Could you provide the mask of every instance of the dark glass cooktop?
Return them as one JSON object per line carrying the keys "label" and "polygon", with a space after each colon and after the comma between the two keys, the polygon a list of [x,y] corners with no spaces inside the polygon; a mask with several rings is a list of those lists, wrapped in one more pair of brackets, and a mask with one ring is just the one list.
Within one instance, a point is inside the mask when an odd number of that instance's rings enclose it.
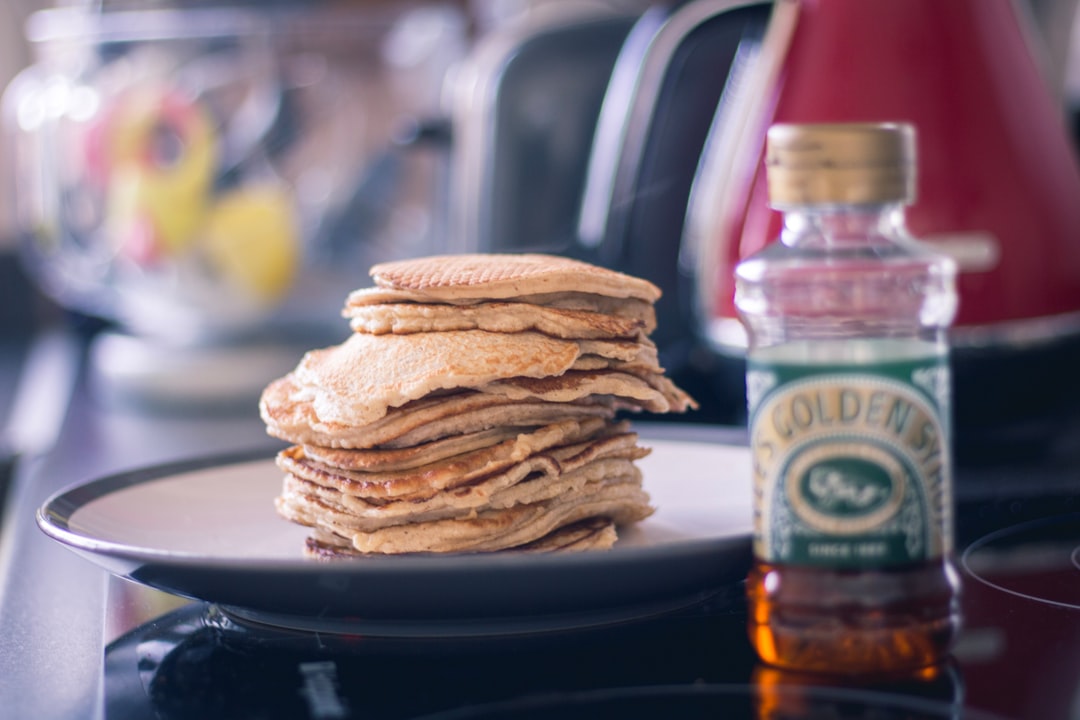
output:
{"label": "dark glass cooktop", "polygon": [[[1080,499],[1075,478],[1059,475],[1052,479],[991,477],[968,481],[958,509],[958,563],[964,584],[965,629],[951,662],[906,678],[833,678],[784,672],[758,665],[744,634],[745,608],[741,582],[718,588],[694,604],[674,612],[585,629],[461,637],[392,637],[312,633],[260,624],[209,604],[192,602],[118,637],[105,649],[105,717],[142,718],[495,718],[583,717],[836,718],[1074,718],[1080,716]],[[1039,487],[1039,496],[1028,496],[1023,488]]]}

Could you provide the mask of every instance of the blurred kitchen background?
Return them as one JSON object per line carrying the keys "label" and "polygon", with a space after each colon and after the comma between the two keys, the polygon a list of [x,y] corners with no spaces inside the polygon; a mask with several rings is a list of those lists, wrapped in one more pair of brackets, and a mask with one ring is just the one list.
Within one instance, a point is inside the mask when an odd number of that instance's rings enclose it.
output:
{"label": "blurred kitchen background", "polygon": [[[349,329],[338,313],[348,291],[368,284],[367,269],[374,262],[429,253],[477,251],[542,251],[575,256],[647,277],[664,289],[656,339],[669,372],[701,401],[702,410],[685,420],[739,425],[744,410],[739,332],[723,295],[733,262],[769,232],[767,215],[750,211],[764,121],[770,118],[866,119],[895,106],[919,120],[926,175],[911,224],[957,255],[967,272],[957,344],[957,428],[964,462],[1073,451],[1080,364],[1080,198],[1075,152],[1080,86],[1076,0],[887,0],[893,36],[920,18],[921,64],[899,57],[859,58],[830,39],[823,0],[769,2],[608,0],[357,0],[6,2],[0,6],[0,86],[6,87],[2,108],[0,223],[0,420],[12,408],[29,372],[35,338],[59,334],[80,351],[79,378],[102,411],[151,415],[247,414],[256,419],[255,400],[263,384],[294,366],[304,349],[340,342]],[[892,72],[878,106],[857,107],[842,98],[870,98],[843,85],[869,80],[815,70],[798,53],[814,51],[815,32],[847,65]],[[843,22],[830,30],[874,41],[874,21],[830,3]],[[978,183],[955,179],[958,166],[976,168]],[[818,77],[821,87],[798,86],[799,73]],[[990,172],[971,158],[1001,160]],[[830,105],[809,106],[798,90]],[[732,198],[743,203],[733,230]]]}

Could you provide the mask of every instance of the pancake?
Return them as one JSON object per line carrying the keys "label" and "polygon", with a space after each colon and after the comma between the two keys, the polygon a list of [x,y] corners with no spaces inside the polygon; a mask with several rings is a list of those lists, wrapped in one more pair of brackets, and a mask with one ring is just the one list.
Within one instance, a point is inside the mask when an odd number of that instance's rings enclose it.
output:
{"label": "pancake", "polygon": [[[654,343],[648,340],[638,341],[603,339],[583,339],[577,341],[579,349],[579,359],[591,357],[598,357],[614,361],[621,366],[630,366],[659,373],[663,371],[659,363],[658,351]],[[576,362],[572,368],[577,366]]]}
{"label": "pancake", "polygon": [[263,394],[259,409],[269,435],[292,443],[344,449],[405,449],[446,438],[500,428],[514,428],[544,425],[563,420],[595,417],[612,418],[618,406],[609,399],[589,399],[574,403],[552,403],[534,400],[512,400],[502,395],[468,392],[425,398],[391,410],[377,421],[360,426],[324,420],[317,415],[310,399],[287,376],[270,383]]}
{"label": "pancake", "polygon": [[515,551],[532,553],[577,552],[592,550],[605,550],[613,547],[618,538],[615,523],[604,517],[592,517],[561,527],[538,539],[524,545],[512,549]]}
{"label": "pancake", "polygon": [[[406,448],[346,449],[325,448],[313,444],[301,448],[305,458],[339,469],[370,472],[397,471],[416,468],[443,460],[514,441],[516,448],[526,438],[557,432],[560,436],[557,442],[569,442],[594,436],[609,426],[603,418],[566,419],[541,428],[525,428],[503,427],[455,436]],[[620,424],[614,429],[625,429],[626,425]]]}
{"label": "pancake", "polygon": [[389,471],[413,468],[460,454],[491,446],[515,437],[522,431],[532,428],[499,427],[448,437],[411,447],[355,449],[331,448],[314,445],[303,445],[305,457],[342,469],[377,471]]}
{"label": "pancake", "polygon": [[353,549],[364,554],[442,553],[447,552],[487,552],[517,547],[539,540],[559,528],[591,518],[603,518],[616,525],[640,521],[653,512],[647,495],[641,488],[640,472],[634,467],[631,475],[609,477],[586,483],[576,491],[563,492],[547,500],[504,508],[490,509],[461,517],[406,523],[365,531],[355,529],[356,520],[309,496],[298,499],[283,495],[278,504],[282,516],[299,523],[312,526],[351,541]]}
{"label": "pancake", "polygon": [[570,369],[581,353],[577,342],[554,339],[538,333],[522,333],[511,336],[481,331],[452,331],[401,336],[353,334],[341,345],[307,352],[292,374],[298,387],[303,389],[318,417],[323,421],[362,426],[382,418],[389,409],[443,390],[477,387],[495,380],[516,377],[545,377],[561,374]]}
{"label": "pancake", "polygon": [[[581,426],[574,423],[556,423],[533,432],[525,433],[497,445],[477,450],[409,469],[392,471],[357,471],[333,466],[307,456],[301,446],[294,446],[279,453],[277,463],[281,470],[358,497],[384,501],[396,499],[412,503],[428,499],[440,491],[469,485],[540,456],[551,464],[553,473],[573,469],[592,459],[609,455],[616,450],[634,446],[636,436],[626,432],[624,424],[613,428],[593,427],[588,434],[577,431]],[[532,472],[543,472],[539,467]]]}
{"label": "pancake", "polygon": [[603,517],[617,525],[641,521],[653,512],[647,495],[641,488],[640,475],[628,478],[614,477],[586,485],[579,493],[565,493],[545,502],[516,506],[506,509],[484,511],[473,517],[459,518],[384,528],[369,533],[359,532],[351,535],[353,547],[362,552],[392,554],[423,552],[487,552],[512,548],[535,541],[562,527],[588,518]]}
{"label": "pancake", "polygon": [[[508,358],[501,350],[509,341],[491,341],[499,335],[478,331],[423,334],[424,341],[404,342],[418,336],[371,336],[355,334],[338,347],[308,352],[295,371],[265,388],[260,405],[264,421],[273,435],[301,444],[314,444],[332,447],[372,447],[325,437],[335,434],[334,429],[370,428],[392,409],[446,390],[483,388],[486,393],[511,394],[499,381],[571,376],[613,368],[631,371],[647,378],[659,376],[655,345],[625,341],[559,341],[531,332],[523,342],[527,351]],[[665,404],[655,400],[647,408],[661,413],[681,404],[677,401]],[[410,351],[425,352],[422,362],[411,358]],[[630,375],[622,373],[627,383],[636,383]],[[383,437],[372,444],[379,444],[393,438]],[[528,394],[518,393],[513,399],[524,399]],[[595,394],[620,394],[602,390]],[[315,433],[305,432],[303,425]]]}
{"label": "pancake", "polygon": [[546,307],[520,302],[484,302],[469,306],[457,306],[449,304],[403,303],[346,306],[343,312],[354,331],[371,334],[406,334],[460,330],[479,330],[502,333],[536,332],[563,339],[635,339],[649,331],[647,317],[624,317],[592,311]]}
{"label": "pancake", "polygon": [[644,324],[643,332],[647,335],[656,329],[656,312],[652,303],[634,298],[615,298],[581,292],[556,293],[520,296],[513,298],[469,298],[447,297],[436,299],[415,291],[377,287],[369,287],[352,291],[347,298],[342,314],[348,318],[360,309],[371,306],[384,306],[384,311],[399,307],[405,309],[414,305],[444,306],[454,309],[467,309],[488,304],[511,303],[532,307],[593,313]]}
{"label": "pancake", "polygon": [[[602,517],[593,517],[556,529],[547,535],[529,543],[507,550],[507,552],[539,553],[562,552],[578,552],[592,550],[606,550],[611,548],[617,540],[617,533],[614,522]],[[306,540],[304,551],[307,556],[318,560],[329,561],[350,558],[370,557],[353,549],[350,540],[323,529],[313,528],[311,534]]]}
{"label": "pancake", "polygon": [[281,495],[276,500],[278,513],[293,518],[318,518],[317,523],[328,522],[351,531],[370,532],[383,528],[474,516],[479,512],[541,502],[581,491],[586,484],[618,477],[636,478],[633,460],[645,453],[638,448],[639,453],[623,450],[624,457],[606,457],[595,459],[572,470],[561,471],[551,457],[536,456],[478,483],[437,493],[422,501],[398,500],[383,504],[374,504],[330,487],[290,474],[286,476]]}
{"label": "pancake", "polygon": [[572,292],[593,294],[616,298],[631,298],[653,303],[661,297],[660,289],[646,280],[564,257],[529,254],[507,255],[487,254],[463,254],[436,256],[378,264],[371,268],[370,274],[377,287],[411,291],[436,300],[469,298],[502,299],[532,295]]}
{"label": "pancake", "polygon": [[616,371],[600,370],[596,371],[570,371],[558,377],[536,378],[516,378],[494,382],[480,388],[481,392],[500,395],[512,400],[540,399],[550,402],[572,402],[599,396],[621,398],[624,409],[629,406],[656,413],[681,412],[697,404],[665,377],[657,374],[640,375]]}

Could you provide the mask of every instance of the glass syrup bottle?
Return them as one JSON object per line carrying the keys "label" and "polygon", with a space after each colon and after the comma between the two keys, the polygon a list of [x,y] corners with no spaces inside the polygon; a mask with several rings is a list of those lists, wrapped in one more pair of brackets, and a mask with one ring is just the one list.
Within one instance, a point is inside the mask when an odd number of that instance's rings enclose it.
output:
{"label": "glass syrup bottle", "polygon": [[780,239],[736,266],[736,307],[750,339],[747,361],[747,389],[754,486],[754,565],[748,579],[749,635],[764,662],[789,669],[843,673],[879,673],[930,666],[945,658],[959,628],[959,580],[953,564],[952,470],[949,436],[949,377],[947,330],[957,311],[956,263],[919,243],[905,229],[904,208],[914,198],[915,130],[907,124],[777,124],[768,129],[766,159],[770,204],[784,215]]}

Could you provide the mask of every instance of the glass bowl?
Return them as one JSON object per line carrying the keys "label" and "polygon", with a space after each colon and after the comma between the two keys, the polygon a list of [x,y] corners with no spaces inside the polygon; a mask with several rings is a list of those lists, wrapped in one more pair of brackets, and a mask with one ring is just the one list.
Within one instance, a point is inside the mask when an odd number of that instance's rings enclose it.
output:
{"label": "glass bowl", "polygon": [[96,12],[71,8],[37,12],[26,26],[36,61],[9,85],[2,104],[5,135],[12,164],[8,172],[27,267],[49,295],[70,308],[114,321],[128,332],[191,344],[329,324],[342,328],[340,308],[348,291],[367,284],[367,269],[373,262],[439,251],[443,244],[441,216],[448,129],[436,118],[443,74],[465,51],[465,21],[455,10],[439,5],[389,3],[343,10],[309,5],[293,7]]}

